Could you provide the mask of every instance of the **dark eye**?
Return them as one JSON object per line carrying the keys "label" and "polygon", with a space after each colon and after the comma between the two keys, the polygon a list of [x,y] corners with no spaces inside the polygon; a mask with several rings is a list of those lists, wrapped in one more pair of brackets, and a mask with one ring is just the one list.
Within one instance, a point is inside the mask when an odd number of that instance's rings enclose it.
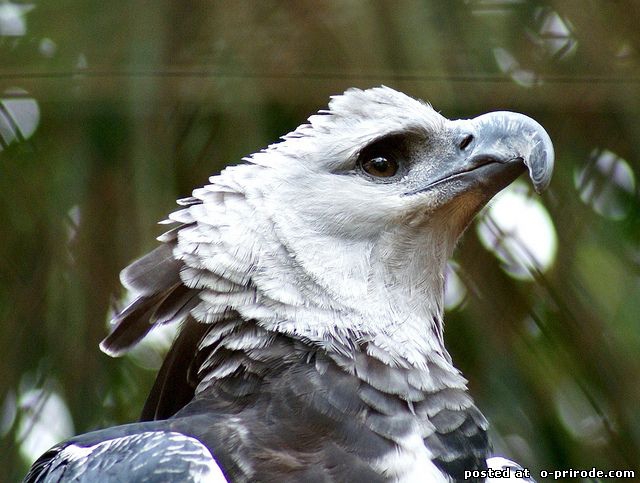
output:
{"label": "dark eye", "polygon": [[462,140],[460,141],[459,148],[462,150],[466,149],[471,143],[474,139],[473,135],[469,134],[465,136],[464,136]]}
{"label": "dark eye", "polygon": [[371,176],[380,177],[392,177],[398,172],[398,164],[395,160],[380,156],[363,161],[361,165],[363,170]]}
{"label": "dark eye", "polygon": [[404,172],[404,162],[407,158],[407,136],[403,134],[392,134],[373,141],[373,142],[366,146],[358,153],[357,162],[358,172],[367,174],[373,181],[380,182],[393,182],[396,176]]}

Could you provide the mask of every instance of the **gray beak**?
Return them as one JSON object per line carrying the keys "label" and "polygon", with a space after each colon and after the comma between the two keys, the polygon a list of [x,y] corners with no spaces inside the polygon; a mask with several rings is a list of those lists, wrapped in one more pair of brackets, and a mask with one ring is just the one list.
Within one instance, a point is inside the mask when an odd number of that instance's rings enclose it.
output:
{"label": "gray beak", "polygon": [[483,193],[486,201],[513,181],[527,168],[535,190],[539,193],[546,189],[551,179],[554,162],[554,150],[550,137],[541,125],[529,117],[516,113],[503,111],[485,114],[473,119],[450,121],[447,136],[453,137],[446,151],[441,154],[437,168],[427,172],[426,177],[416,176],[412,187],[405,195],[412,195],[437,189],[449,199],[453,199],[458,194],[472,190],[477,193]]}
{"label": "gray beak", "polygon": [[550,182],[554,165],[554,152],[553,145],[549,136],[542,126],[534,120],[522,114],[505,111],[487,113],[469,121],[460,121],[464,123],[470,122],[476,143],[467,159],[472,162],[482,159],[489,159],[502,163],[507,163],[517,160],[522,160],[528,169],[530,178],[536,191],[540,193],[547,188]]}

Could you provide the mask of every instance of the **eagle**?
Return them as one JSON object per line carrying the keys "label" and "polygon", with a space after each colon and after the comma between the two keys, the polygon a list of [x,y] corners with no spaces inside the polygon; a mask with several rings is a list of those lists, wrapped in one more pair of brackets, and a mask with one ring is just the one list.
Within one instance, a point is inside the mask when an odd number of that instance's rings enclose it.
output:
{"label": "eagle", "polygon": [[429,105],[385,86],[363,90],[351,88],[278,142],[211,177],[208,185],[194,190],[164,222],[173,226],[159,238],[160,245],[122,270],[121,280],[133,301],[114,317],[111,333],[100,343],[103,351],[115,357],[124,353],[156,326],[180,322],[180,330],[163,363],[138,422],[76,436],[44,453],[32,466],[25,482],[81,481],[380,482],[485,481],[494,471],[518,469],[510,460],[492,456],[486,421],[467,390],[467,381],[454,366],[443,339],[445,269],[460,236],[480,209],[497,193],[526,171],[538,193],[549,185],[554,161],[553,145],[546,131],[533,119],[514,112],[491,112],[472,119],[448,120]]}

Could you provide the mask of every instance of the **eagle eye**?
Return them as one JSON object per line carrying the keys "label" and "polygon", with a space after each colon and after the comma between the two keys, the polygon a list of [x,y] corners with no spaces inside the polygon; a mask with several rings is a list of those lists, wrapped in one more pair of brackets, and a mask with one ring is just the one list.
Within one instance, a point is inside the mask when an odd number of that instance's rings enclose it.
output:
{"label": "eagle eye", "polygon": [[363,170],[370,175],[376,177],[393,177],[397,172],[399,167],[397,161],[381,156],[377,156],[363,161],[361,165]]}
{"label": "eagle eye", "polygon": [[466,134],[461,140],[459,144],[459,146],[460,150],[464,150],[471,144],[475,137],[471,134]]}
{"label": "eagle eye", "polygon": [[358,155],[357,164],[361,172],[365,173],[372,178],[381,179],[387,178],[387,179],[395,177],[401,169],[401,161],[406,158],[406,136],[398,134],[393,134],[377,140],[362,149]]}

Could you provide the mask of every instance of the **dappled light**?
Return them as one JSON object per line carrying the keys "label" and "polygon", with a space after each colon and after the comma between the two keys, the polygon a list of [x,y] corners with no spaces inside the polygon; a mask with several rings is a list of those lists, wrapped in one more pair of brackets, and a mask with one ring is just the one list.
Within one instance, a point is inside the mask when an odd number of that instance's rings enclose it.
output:
{"label": "dappled light", "polygon": [[566,61],[577,52],[578,43],[571,24],[566,18],[563,19],[557,12],[548,8],[542,8],[536,13],[537,21],[540,26],[536,31],[530,31],[530,34],[534,41],[542,50],[546,56],[554,60],[562,61]]}
{"label": "dappled light", "polygon": [[445,299],[444,301],[446,310],[452,310],[457,308],[464,302],[467,292],[466,288],[462,280],[458,274],[459,267],[457,263],[452,261],[448,263],[445,275]]}
{"label": "dappled light", "polygon": [[592,207],[595,212],[602,216],[616,220],[625,219],[632,207],[627,201],[636,195],[636,185],[634,173],[627,162],[608,149],[594,149],[583,167],[574,171],[574,183],[582,201]]}
{"label": "dappled light", "polygon": [[52,446],[62,440],[69,437],[75,433],[72,418],[68,408],[64,400],[57,392],[44,389],[30,389],[21,394],[18,399],[19,417],[17,422],[16,441],[19,447],[21,455],[26,462],[31,462]]}
{"label": "dappled light", "polygon": [[57,50],[57,45],[52,39],[44,37],[40,42],[38,49],[40,53],[43,57],[50,58],[56,54]]}
{"label": "dappled light", "polygon": [[532,87],[537,84],[541,83],[534,71],[522,67],[520,63],[507,49],[500,47],[496,47],[493,51],[496,63],[502,72],[510,76],[512,80],[522,87]]}
{"label": "dappled light", "polygon": [[477,227],[478,236],[485,247],[490,250],[498,257],[504,270],[513,277],[520,279],[534,279],[537,272],[545,272],[552,266],[557,250],[557,235],[549,214],[540,201],[532,197],[529,189],[523,183],[516,183],[497,196],[489,206]]}
{"label": "dappled light", "polygon": [[12,88],[4,91],[0,99],[0,150],[14,142],[21,142],[30,138],[36,130],[40,121],[40,110],[37,101],[29,95],[27,91],[19,88]]}
{"label": "dappled light", "polygon": [[27,32],[27,25],[26,14],[35,7],[33,4],[21,4],[9,2],[3,2],[0,6],[0,36],[9,37],[17,37],[24,36]]}
{"label": "dappled light", "polygon": [[600,403],[595,407],[581,388],[573,380],[565,379],[559,383],[555,389],[554,398],[558,416],[566,431],[575,438],[591,446],[603,446],[609,442],[607,431],[607,426],[612,424],[607,414],[602,412],[607,409]]}

